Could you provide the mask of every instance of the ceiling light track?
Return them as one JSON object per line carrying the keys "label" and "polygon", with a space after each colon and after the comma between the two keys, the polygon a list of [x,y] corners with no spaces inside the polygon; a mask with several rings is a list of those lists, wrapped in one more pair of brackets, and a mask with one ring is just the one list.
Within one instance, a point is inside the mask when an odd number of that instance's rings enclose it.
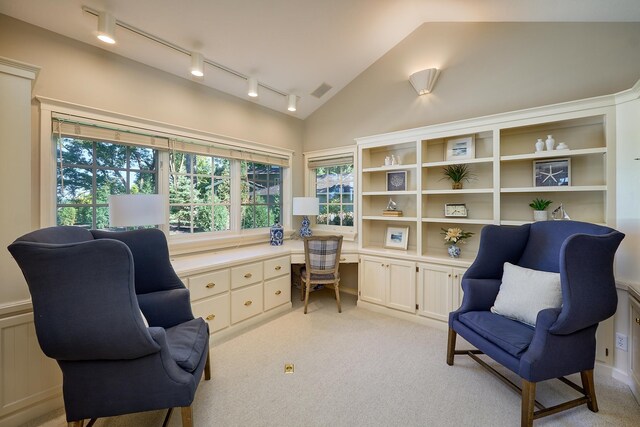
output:
{"label": "ceiling light track", "polygon": [[[140,29],[124,22],[114,18],[115,25],[143,37],[183,54],[191,57],[193,52],[189,50]],[[243,79],[249,81],[252,77],[237,71],[224,65],[203,57],[203,63],[207,64],[218,69]],[[259,86],[284,97],[289,101],[290,94],[258,81]],[[82,6],[83,11],[96,17],[99,17],[101,12],[88,6]]]}

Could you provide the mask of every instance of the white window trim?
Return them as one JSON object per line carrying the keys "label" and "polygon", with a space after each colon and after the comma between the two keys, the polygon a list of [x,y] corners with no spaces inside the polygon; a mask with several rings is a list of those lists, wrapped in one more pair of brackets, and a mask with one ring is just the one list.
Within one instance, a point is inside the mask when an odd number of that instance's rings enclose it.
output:
{"label": "white window trim", "polygon": [[[56,226],[56,146],[52,139],[52,121],[54,113],[67,114],[100,121],[113,123],[117,125],[143,129],[153,132],[232,146],[249,151],[256,150],[287,158],[289,164],[283,167],[282,184],[282,219],[285,230],[292,230],[291,215],[292,179],[291,175],[293,150],[282,148],[276,148],[255,142],[218,135],[207,132],[129,115],[44,97],[36,96],[40,104],[40,227]],[[169,235],[168,219],[169,205],[168,152],[160,151],[158,170],[158,192],[167,195],[165,212],[167,216],[165,225],[161,227],[167,236],[171,253],[177,254],[265,242],[269,242],[269,232],[264,229],[241,230],[235,234],[233,230],[226,232],[206,233],[194,235]],[[232,226],[237,225],[234,221],[238,221],[232,214]]]}
{"label": "white window trim", "polygon": [[[337,157],[349,155],[353,156],[354,168],[354,193],[357,194],[358,184],[356,170],[357,172],[357,146],[342,147],[320,150],[303,152],[304,164],[305,196],[310,197],[315,197],[315,172],[309,168],[309,163],[320,159]],[[343,235],[345,240],[356,241],[357,237],[357,222],[359,206],[358,207],[357,198],[354,201],[354,224],[352,227],[317,224],[313,225],[313,230],[319,234],[336,234]]]}

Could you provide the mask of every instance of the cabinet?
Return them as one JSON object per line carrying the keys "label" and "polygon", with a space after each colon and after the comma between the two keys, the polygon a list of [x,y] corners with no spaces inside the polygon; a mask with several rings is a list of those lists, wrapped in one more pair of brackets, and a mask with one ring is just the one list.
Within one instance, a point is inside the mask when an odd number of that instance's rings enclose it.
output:
{"label": "cabinet", "polygon": [[442,321],[447,323],[449,313],[459,307],[462,301],[462,297],[461,280],[466,270],[461,268],[453,268],[446,265],[426,263],[420,263],[418,266],[418,314],[427,317]]}
{"label": "cabinet", "polygon": [[360,259],[361,269],[360,267],[359,295],[362,300],[399,310],[414,313],[415,309],[415,290],[416,278],[415,263],[388,258],[363,256]]}
{"label": "cabinet", "polygon": [[[194,316],[203,318],[208,323],[211,334],[220,337],[230,335],[240,327],[256,322],[265,317],[291,307],[291,267],[289,255],[266,258],[264,256],[254,257],[249,253],[243,255],[240,251],[238,254],[213,255],[201,254],[174,261],[174,266],[181,274],[182,281],[189,287]],[[193,273],[184,272],[185,266],[198,266]],[[223,256],[233,258],[234,262],[226,262]]]}

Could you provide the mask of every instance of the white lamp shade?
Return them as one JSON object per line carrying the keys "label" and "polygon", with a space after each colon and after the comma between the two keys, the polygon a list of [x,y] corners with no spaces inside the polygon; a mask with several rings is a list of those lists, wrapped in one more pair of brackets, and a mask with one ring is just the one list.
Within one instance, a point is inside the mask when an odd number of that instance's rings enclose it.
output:
{"label": "white lamp shade", "polygon": [[315,197],[293,197],[293,215],[319,215],[319,199]]}
{"label": "white lamp shade", "polygon": [[418,94],[422,95],[431,93],[440,72],[437,68],[431,68],[416,72],[410,75],[409,79],[412,85]]}
{"label": "white lamp shade", "polygon": [[116,227],[155,225],[163,224],[165,222],[164,201],[163,195],[155,194],[128,194],[124,195],[109,195],[109,220],[110,226]]}

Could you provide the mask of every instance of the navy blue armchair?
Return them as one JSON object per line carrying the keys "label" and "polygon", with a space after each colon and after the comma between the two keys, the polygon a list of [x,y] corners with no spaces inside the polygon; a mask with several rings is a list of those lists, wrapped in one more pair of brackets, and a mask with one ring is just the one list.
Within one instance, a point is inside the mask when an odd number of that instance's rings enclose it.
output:
{"label": "navy blue armchair", "polygon": [[[464,296],[461,307],[449,315],[447,363],[453,365],[455,355],[468,355],[522,394],[521,426],[531,426],[535,419],[586,403],[591,412],[598,411],[593,379],[596,345],[595,335],[598,324],[616,313],[617,297],[613,272],[614,254],[625,235],[610,228],[576,221],[544,221],[517,227],[489,225],[483,228],[477,258],[461,280]],[[505,261],[529,269],[559,273],[563,304],[558,308],[547,308],[538,312],[534,327],[502,316],[490,311],[500,290]],[[547,408],[535,399],[536,382],[558,378],[583,394],[580,398]],[[485,354],[522,378],[522,388],[505,378],[476,355]],[[455,350],[457,334],[474,346],[478,350]],[[581,373],[582,387],[563,377],[574,373]]]}
{"label": "navy blue armchair", "polygon": [[194,319],[190,306],[189,293],[175,273],[170,262],[166,239],[162,231],[150,229],[122,232],[89,231],[78,227],[51,227],[32,232],[17,239],[8,248],[22,270],[31,293],[37,338],[44,353],[57,361],[63,373],[63,393],[68,426],[82,426],[85,419],[113,416],[129,413],[169,408],[166,422],[171,414],[171,408],[181,407],[183,426],[192,426],[192,402],[203,371],[206,379],[210,378],[208,325],[200,318]]}

